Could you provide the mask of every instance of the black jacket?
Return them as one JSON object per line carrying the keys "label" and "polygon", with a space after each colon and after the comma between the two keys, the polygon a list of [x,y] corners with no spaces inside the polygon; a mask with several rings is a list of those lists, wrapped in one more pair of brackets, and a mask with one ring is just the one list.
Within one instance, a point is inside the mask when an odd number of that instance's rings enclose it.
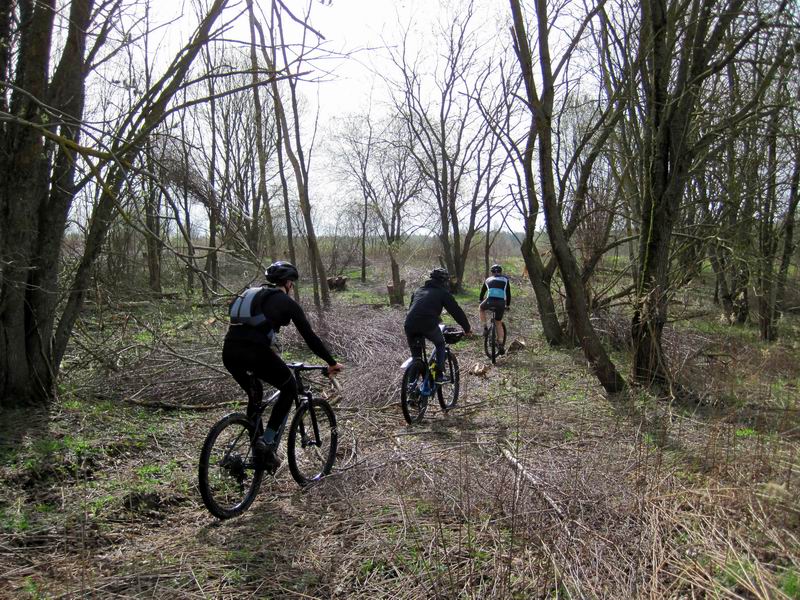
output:
{"label": "black jacket", "polygon": [[405,330],[410,331],[425,331],[438,325],[443,308],[447,311],[467,333],[471,330],[469,320],[460,306],[444,284],[428,279],[423,286],[415,291],[411,297],[410,307],[405,320]]}
{"label": "black jacket", "polygon": [[[304,313],[302,307],[283,291],[264,295],[260,309],[271,325],[271,329],[277,333],[281,327],[293,323],[312,352],[330,365],[336,364],[335,360],[322,341],[314,332]],[[239,342],[252,343],[269,347],[269,340],[260,329],[246,325],[235,325],[231,324],[225,338],[225,343],[235,343]]]}

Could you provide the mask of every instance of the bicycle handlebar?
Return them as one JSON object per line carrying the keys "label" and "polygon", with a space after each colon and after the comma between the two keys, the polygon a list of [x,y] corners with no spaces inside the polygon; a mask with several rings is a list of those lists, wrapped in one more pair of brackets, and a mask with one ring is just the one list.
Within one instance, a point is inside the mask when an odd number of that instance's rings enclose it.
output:
{"label": "bicycle handlebar", "polygon": [[287,363],[287,367],[295,371],[328,371],[328,366],[326,365],[322,366],[318,365],[307,365],[304,363]]}
{"label": "bicycle handlebar", "polygon": [[[304,363],[287,363],[287,366],[294,371],[318,371],[327,372],[329,368],[327,365],[322,366],[318,365],[307,365]],[[337,392],[341,393],[342,389],[340,384],[334,375],[327,375],[326,375]]]}

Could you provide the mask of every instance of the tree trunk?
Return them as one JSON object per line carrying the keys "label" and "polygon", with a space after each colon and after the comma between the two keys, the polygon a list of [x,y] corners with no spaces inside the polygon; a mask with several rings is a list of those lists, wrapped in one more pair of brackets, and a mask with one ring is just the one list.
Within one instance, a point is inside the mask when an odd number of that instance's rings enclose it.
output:
{"label": "tree trunk", "polygon": [[535,7],[538,21],[539,58],[542,74],[543,91],[541,99],[536,92],[536,84],[533,76],[531,55],[519,0],[510,0],[514,22],[515,46],[526,83],[529,108],[535,121],[535,130],[538,138],[539,176],[547,230],[569,300],[567,305],[571,323],[583,349],[584,353],[600,383],[608,393],[619,393],[626,388],[625,382],[612,363],[591,323],[583,284],[577,262],[569,247],[558,203],[553,173],[554,163],[552,144],[552,126],[554,83],[551,68],[548,36],[547,5],[545,0],[537,0]]}
{"label": "tree trunk", "polygon": [[521,252],[536,299],[545,338],[551,346],[557,346],[563,344],[563,332],[560,324],[549,284],[545,282],[543,275],[544,267],[535,244],[535,231],[532,226],[526,226],[525,235],[521,248]]}
{"label": "tree trunk", "polygon": [[800,153],[796,153],[794,159],[794,168],[791,180],[789,202],[783,228],[783,250],[776,283],[776,292],[775,309],[778,316],[783,313],[785,301],[785,292],[789,266],[797,245],[794,239],[794,228],[800,194]]}
{"label": "tree trunk", "polygon": [[390,304],[394,305],[403,306],[404,304],[404,283],[401,279],[400,274],[400,269],[394,253],[390,252],[390,262],[392,281],[392,292],[390,295]]}
{"label": "tree trunk", "polygon": [[161,277],[161,250],[162,244],[160,238],[161,229],[159,209],[159,190],[150,182],[147,186],[145,201],[145,223],[147,231],[145,239],[147,257],[149,289],[158,295],[162,292]]}
{"label": "tree trunk", "polygon": [[[740,13],[742,1],[732,0],[720,16],[713,16],[713,0],[703,0],[691,4],[691,14],[685,14],[675,5],[667,6],[662,0],[642,0],[641,5],[640,52],[644,55],[638,62],[645,93],[645,122],[643,128],[643,195],[640,218],[641,228],[636,306],[632,320],[632,335],[634,351],[633,373],[636,380],[647,385],[661,385],[670,382],[669,369],[662,350],[662,332],[667,320],[669,297],[669,275],[671,238],[693,158],[689,136],[693,129],[700,86],[711,73],[708,64],[721,43],[722,35]],[[684,38],[694,42],[677,48],[675,31],[681,18],[686,18],[687,26]]]}
{"label": "tree trunk", "polygon": [[190,198],[187,190],[184,190],[183,199],[183,215],[185,230],[185,238],[187,250],[186,278],[187,286],[187,292],[191,295],[195,286],[194,278],[196,267],[195,251],[194,242],[192,238],[192,228],[190,208]]}
{"label": "tree trunk", "polygon": [[[286,225],[287,241],[290,262],[297,267],[297,259],[294,240],[291,210],[289,196],[288,184],[284,169],[283,142],[282,138],[283,134],[283,128],[279,126],[276,129],[276,140],[279,178],[281,183],[281,190],[283,198]],[[300,295],[298,286],[293,286],[294,298],[299,301]],[[276,116],[278,113],[278,107],[276,103],[280,100],[273,98]]]}
{"label": "tree trunk", "polygon": [[361,232],[361,282],[366,283],[366,248],[368,205],[368,196],[364,193],[364,202]]}
{"label": "tree trunk", "polygon": [[715,296],[722,305],[723,314],[728,323],[730,324],[735,311],[731,293],[726,274],[725,269],[720,257],[721,253],[717,244],[712,244],[709,249],[709,258],[715,277]]}
{"label": "tree trunk", "polygon": [[259,179],[258,184],[258,191],[253,200],[253,223],[252,236],[250,241],[252,251],[256,256],[260,256],[260,250],[258,244],[260,226],[258,222],[261,207],[263,208],[267,238],[267,254],[271,262],[276,261],[275,236],[272,215],[266,188],[266,168],[267,156],[264,138],[263,112],[259,88],[259,65],[256,50],[256,40],[255,19],[252,0],[247,0],[247,5],[251,38],[250,53],[253,85],[252,89],[254,109],[254,126],[256,130],[256,143]]}
{"label": "tree trunk", "polygon": [[320,308],[319,280],[317,268],[318,264],[313,258],[312,250],[309,245],[308,237],[306,237],[306,246],[309,258],[309,261],[311,269],[311,278],[313,286],[313,296],[315,307]]}
{"label": "tree trunk", "polygon": [[487,214],[485,238],[484,253],[484,277],[488,278],[490,273],[490,269],[491,235],[491,207],[489,203],[487,203]]}
{"label": "tree trunk", "polygon": [[760,208],[761,217],[758,224],[759,234],[758,291],[759,327],[761,340],[770,342],[777,339],[777,332],[775,306],[776,297],[775,280],[775,257],[777,250],[778,235],[774,226],[777,194],[777,126],[778,112],[776,111],[770,119],[768,127],[767,138],[768,147],[767,154],[767,187],[763,202]]}
{"label": "tree trunk", "polygon": [[[58,297],[57,272],[63,226],[71,199],[69,192],[74,186],[74,169],[62,150],[58,151],[52,177],[63,189],[55,185],[50,196],[48,183],[50,166],[43,135],[34,128],[23,124],[7,123],[3,125],[3,151],[0,166],[0,212],[3,216],[0,237],[0,407],[43,403],[51,394],[56,370],[51,360],[51,339]],[[80,17],[80,10],[91,11],[86,1],[72,3],[71,16],[77,20],[71,23],[63,56],[50,87],[47,80],[51,47],[55,1],[25,2],[20,4],[20,49],[17,57],[15,90],[12,94],[10,111],[29,122],[47,125],[38,101],[59,103],[54,108],[77,108],[82,111],[83,102],[81,65],[84,34],[75,29],[85,23]],[[81,91],[75,98],[66,97],[75,83]],[[75,128],[64,125],[63,134],[77,135]],[[0,74],[5,79],[7,71]]]}
{"label": "tree trunk", "polygon": [[[208,288],[215,293],[218,289],[219,279],[217,245],[217,234],[219,227],[219,205],[216,195],[217,136],[216,123],[216,107],[214,78],[208,78],[209,92],[209,113],[211,121],[210,126],[210,155],[208,167],[209,192],[206,207],[209,225],[209,233],[208,248],[204,269],[204,277],[210,280],[204,290]],[[210,58],[205,62],[210,65]]]}
{"label": "tree trunk", "polygon": [[[309,259],[312,264],[312,272],[315,276],[315,304],[319,307],[320,303],[326,308],[330,306],[330,293],[328,288],[326,271],[321,257],[313,222],[308,192],[308,173],[300,141],[299,119],[300,119],[298,103],[294,82],[290,79],[289,84],[291,95],[291,105],[294,122],[294,133],[296,149],[292,146],[292,135],[286,115],[286,111],[277,84],[277,80],[273,77],[271,84],[277,124],[282,130],[282,139],[285,151],[294,172],[300,207],[304,222],[309,252]],[[268,59],[267,69],[276,72],[275,59]]]}
{"label": "tree trunk", "polygon": [[[217,0],[199,27],[194,39],[172,66],[168,76],[146,96],[153,102],[139,107],[125,123],[133,128],[116,138],[108,163],[95,166],[95,177],[108,168],[102,194],[93,213],[84,251],[78,264],[68,298],[55,329],[58,296],[57,273],[66,220],[75,192],[72,152],[81,151],[76,142],[82,117],[86,68],[84,60],[86,38],[93,4],[90,0],[73,0],[70,5],[69,27],[61,59],[48,87],[48,77],[55,2],[20,3],[23,29],[19,44],[16,90],[13,94],[11,112],[30,122],[49,129],[11,122],[3,126],[3,151],[0,166],[0,210],[5,217],[0,265],[0,406],[45,402],[52,394],[54,381],[91,278],[92,270],[117,206],[117,195],[128,175],[123,166],[134,162],[139,142],[163,119],[168,102],[172,99],[226,0]],[[63,123],[57,133],[56,126],[46,125],[40,114],[39,101],[45,102],[59,114],[54,121]],[[49,149],[41,132],[60,136],[60,143]]]}
{"label": "tree trunk", "polygon": [[[568,245],[561,218],[560,209],[557,202],[552,170],[553,162],[550,138],[549,122],[540,117],[539,122],[539,159],[543,201],[548,234],[556,257],[568,298],[567,308],[573,329],[583,349],[584,353],[600,383],[608,393],[615,394],[624,391],[626,387],[625,381],[616,369],[591,323],[585,290],[576,259]],[[544,110],[542,114],[552,114]]]}
{"label": "tree trunk", "polygon": [[[535,117],[531,114],[531,122],[526,140],[526,145],[522,160],[523,166],[525,189],[520,192],[525,196],[521,201],[526,210],[524,238],[521,247],[521,251],[536,298],[544,335],[550,345],[557,346],[563,342],[563,331],[559,322],[549,283],[550,278],[545,278],[543,265],[535,243],[536,221],[539,210],[539,204],[536,192],[533,171],[533,159],[537,134]],[[526,37],[514,47],[525,78],[529,101],[534,98],[532,57]],[[511,7],[515,26],[512,30],[515,38],[526,35],[525,28],[520,6],[518,0],[511,0]]]}
{"label": "tree trunk", "polygon": [[[731,192],[730,222],[735,236],[733,243],[734,251],[728,262],[733,272],[731,276],[735,318],[735,324],[743,325],[749,321],[750,312],[749,291],[751,280],[750,265],[740,259],[745,256],[752,256],[755,252],[753,240],[753,216],[755,209],[754,197],[756,193],[755,186],[757,178],[758,167],[755,163],[760,161],[760,157],[754,156],[751,150],[753,133],[752,128],[745,133],[741,155],[745,160],[739,160],[732,139],[729,145],[728,159],[729,163],[728,181]],[[740,190],[744,179],[744,191]]]}

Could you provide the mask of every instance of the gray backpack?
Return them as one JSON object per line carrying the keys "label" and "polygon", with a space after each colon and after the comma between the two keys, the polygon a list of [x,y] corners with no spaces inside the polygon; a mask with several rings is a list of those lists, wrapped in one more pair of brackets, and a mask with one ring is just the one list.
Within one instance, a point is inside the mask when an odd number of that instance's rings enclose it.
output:
{"label": "gray backpack", "polygon": [[265,296],[280,291],[273,288],[263,287],[246,288],[231,304],[229,311],[231,325],[243,325],[259,329],[267,336],[270,342],[274,339],[274,330],[272,324],[260,310],[261,303]]}
{"label": "gray backpack", "polygon": [[231,324],[246,325],[257,327],[266,323],[267,319],[261,312],[254,312],[254,307],[259,305],[267,288],[261,287],[256,288],[248,288],[238,295],[231,305],[229,311]]}

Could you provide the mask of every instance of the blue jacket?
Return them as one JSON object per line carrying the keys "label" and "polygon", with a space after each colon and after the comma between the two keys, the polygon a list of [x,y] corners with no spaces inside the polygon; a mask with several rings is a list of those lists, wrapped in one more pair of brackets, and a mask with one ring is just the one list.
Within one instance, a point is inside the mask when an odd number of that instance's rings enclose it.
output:
{"label": "blue jacket", "polygon": [[493,275],[486,279],[481,289],[479,300],[482,302],[487,293],[489,298],[505,299],[506,308],[510,306],[511,301],[510,280],[504,275]]}

